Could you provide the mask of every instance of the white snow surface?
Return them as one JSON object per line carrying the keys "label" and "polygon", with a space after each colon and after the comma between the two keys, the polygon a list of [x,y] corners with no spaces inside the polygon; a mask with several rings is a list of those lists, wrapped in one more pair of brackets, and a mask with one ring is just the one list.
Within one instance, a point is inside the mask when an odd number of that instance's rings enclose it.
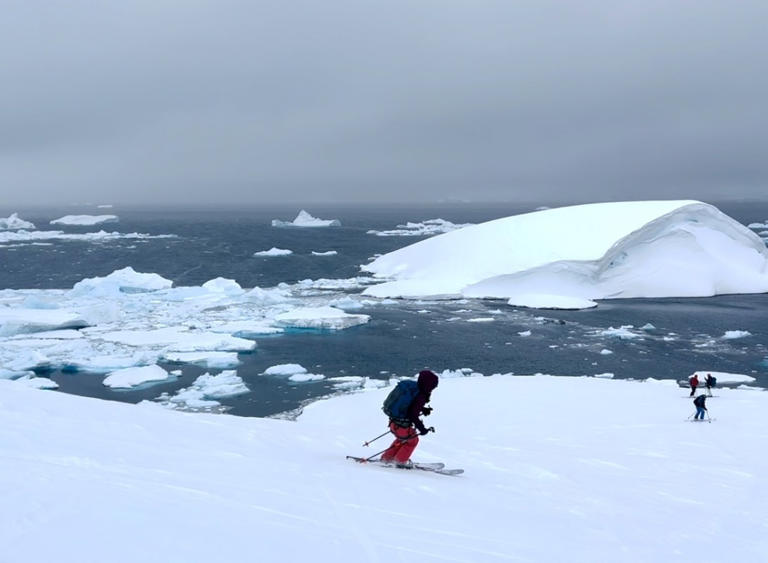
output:
{"label": "white snow surface", "polygon": [[12,213],[9,217],[5,218],[0,218],[0,230],[26,230],[35,229],[35,225],[33,223],[24,220],[19,217],[17,213]]}
{"label": "white snow surface", "polygon": [[326,220],[317,218],[302,209],[297,216],[292,222],[282,221],[276,219],[272,221],[272,226],[277,227],[305,227],[310,228],[339,226],[341,225],[340,221],[336,219]]}
{"label": "white snow surface", "polygon": [[288,249],[282,249],[275,247],[273,247],[268,250],[254,252],[254,256],[276,257],[277,256],[285,256],[293,254],[293,251]]}
{"label": "white snow surface", "polygon": [[768,250],[759,236],[710,205],[696,201],[641,201],[580,205],[540,211],[495,220],[436,236],[379,257],[360,268],[388,281],[366,289],[365,294],[381,297],[490,297],[516,300],[534,294],[586,300],[639,297],[706,296],[728,293],[759,293],[768,291]]}
{"label": "white snow surface", "polygon": [[50,224],[55,224],[79,226],[91,226],[106,223],[118,222],[118,216],[114,215],[67,215],[60,218],[50,221]]}
{"label": "white snow surface", "polygon": [[103,381],[104,385],[111,388],[128,389],[152,382],[158,382],[165,381],[174,377],[161,367],[157,365],[127,368],[110,372]]}
{"label": "white snow surface", "polygon": [[[768,461],[761,447],[768,439],[768,427],[762,423],[768,404],[766,392],[723,389],[707,403],[715,423],[686,423],[694,405],[680,399],[681,390],[659,382],[642,383],[593,378],[495,376],[444,379],[433,394],[431,424],[439,430],[422,438],[413,459],[443,462],[466,470],[460,477],[361,465],[344,459],[345,455],[370,455],[374,450],[360,446],[386,426],[379,408],[389,389],[371,390],[314,403],[295,421],[174,412],[149,404],[130,405],[25,388],[0,380],[0,539],[3,560],[11,563],[107,561],[114,563],[145,561],[242,561],[257,555],[262,561],[411,562],[415,563],[508,561],[593,563],[765,561],[768,556],[765,503],[768,499]],[[483,416],[461,416],[469,410]]]}

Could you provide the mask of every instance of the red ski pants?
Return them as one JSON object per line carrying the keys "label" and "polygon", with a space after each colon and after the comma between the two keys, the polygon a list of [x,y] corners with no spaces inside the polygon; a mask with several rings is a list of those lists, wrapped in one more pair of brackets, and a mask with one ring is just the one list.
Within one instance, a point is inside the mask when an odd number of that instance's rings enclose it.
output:
{"label": "red ski pants", "polygon": [[393,461],[400,463],[407,462],[418,444],[419,440],[418,434],[413,426],[409,427],[403,427],[391,422],[389,427],[391,431],[396,437],[392,444],[381,456],[381,460],[386,462]]}

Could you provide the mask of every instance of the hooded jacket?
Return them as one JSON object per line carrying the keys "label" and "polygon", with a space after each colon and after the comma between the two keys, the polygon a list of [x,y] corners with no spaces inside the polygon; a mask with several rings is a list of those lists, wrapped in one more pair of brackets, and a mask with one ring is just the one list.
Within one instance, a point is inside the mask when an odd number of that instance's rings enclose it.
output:
{"label": "hooded jacket", "polygon": [[438,376],[429,370],[424,370],[419,373],[417,381],[418,387],[418,392],[412,401],[407,412],[408,420],[413,423],[418,430],[422,433],[426,433],[426,428],[420,418],[419,418],[423,411],[424,406],[430,401],[431,392],[438,386]]}

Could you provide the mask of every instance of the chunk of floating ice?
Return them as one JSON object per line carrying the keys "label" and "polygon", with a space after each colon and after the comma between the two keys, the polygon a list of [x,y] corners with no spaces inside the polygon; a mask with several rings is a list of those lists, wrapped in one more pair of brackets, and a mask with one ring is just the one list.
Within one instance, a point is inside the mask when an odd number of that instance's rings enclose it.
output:
{"label": "chunk of floating ice", "polygon": [[204,283],[202,287],[213,293],[220,293],[231,296],[244,293],[243,288],[234,280],[218,277]]}
{"label": "chunk of floating ice", "polygon": [[288,379],[293,382],[305,382],[316,381],[325,379],[325,376],[320,374],[306,373],[298,373],[290,376]]}
{"label": "chunk of floating ice", "polygon": [[230,369],[236,367],[241,363],[239,360],[236,352],[207,351],[208,352],[170,352],[163,355],[163,359],[168,362],[192,364],[197,365],[211,369]]}
{"label": "chunk of floating ice", "polygon": [[71,296],[87,296],[91,297],[102,296],[109,296],[121,293],[132,293],[156,291],[172,287],[173,282],[155,273],[138,273],[131,266],[115,271],[104,277],[87,278],[75,284],[70,292]]}
{"label": "chunk of floating ice", "polygon": [[234,370],[228,370],[216,375],[206,373],[198,377],[190,387],[182,389],[172,396],[164,394],[157,399],[170,408],[186,410],[202,410],[214,408],[220,406],[218,399],[240,395],[250,392],[248,388]]}
{"label": "chunk of floating ice", "polygon": [[592,377],[606,379],[610,379],[614,378],[614,374],[609,372],[605,372],[607,373],[594,374],[594,376]]}
{"label": "chunk of floating ice", "polygon": [[749,331],[741,330],[732,330],[730,331],[726,331],[721,338],[726,339],[736,339],[751,336],[751,334]]}
{"label": "chunk of floating ice", "polygon": [[119,218],[115,215],[67,215],[60,218],[50,221],[50,224],[74,225],[79,226],[91,226],[99,224],[118,222]]}
{"label": "chunk of floating ice", "polygon": [[597,303],[591,300],[579,297],[573,297],[565,295],[537,294],[529,294],[514,295],[508,299],[508,305],[520,307],[557,309],[568,310],[579,310],[597,307]]}
{"label": "chunk of floating ice", "polygon": [[0,218],[0,230],[19,230],[23,229],[26,230],[35,229],[35,225],[32,223],[19,218],[17,213],[12,213],[9,217],[5,218]]}
{"label": "chunk of floating ice", "polygon": [[333,250],[321,252],[316,251],[312,251],[311,255],[318,256],[333,256],[338,254],[338,252],[334,250]]}
{"label": "chunk of floating ice", "polygon": [[102,383],[107,387],[119,389],[126,389],[135,387],[152,382],[158,382],[165,381],[174,377],[161,367],[157,365],[151,365],[149,366],[128,368],[114,371],[108,374]]}
{"label": "chunk of floating ice", "polygon": [[281,364],[269,367],[264,372],[265,375],[291,375],[307,373],[307,369],[299,364],[288,363],[290,364]]}
{"label": "chunk of floating ice", "polygon": [[371,234],[382,237],[399,236],[430,236],[442,233],[446,233],[473,225],[471,224],[455,224],[449,221],[439,218],[426,220],[422,222],[408,222],[404,224],[397,225],[396,229],[383,231],[371,230],[367,231],[367,234]]}
{"label": "chunk of floating ice", "polygon": [[67,328],[81,328],[89,325],[80,314],[61,309],[33,309],[0,307],[0,336],[8,336],[48,331]]}
{"label": "chunk of floating ice", "polygon": [[183,352],[206,351],[248,351],[254,349],[257,344],[253,341],[219,333],[190,331],[177,327],[169,327],[155,330],[131,330],[107,332],[93,336],[102,340],[139,347],[165,347],[168,351]]}
{"label": "chunk of floating ice", "polygon": [[631,339],[642,338],[642,336],[638,334],[632,332],[628,330],[634,327],[631,325],[624,325],[619,328],[610,327],[607,329],[598,332],[599,335],[611,337],[615,337],[621,339]]}
{"label": "chunk of floating ice", "polygon": [[300,308],[276,315],[274,319],[276,324],[287,327],[300,328],[327,329],[342,329],[361,324],[367,323],[370,317],[362,314],[349,314],[333,307],[326,306],[318,307]]}
{"label": "chunk of floating ice", "polygon": [[324,227],[341,226],[340,220],[335,219],[329,220],[325,220],[314,217],[304,210],[301,210],[293,221],[289,222],[276,219],[272,221],[272,227]]}
{"label": "chunk of floating ice", "polygon": [[33,375],[26,375],[15,380],[16,384],[38,389],[56,389],[60,386],[55,382],[48,378],[42,377],[37,377]]}
{"label": "chunk of floating ice", "polygon": [[272,248],[268,250],[258,251],[253,254],[255,256],[273,257],[290,255],[293,254],[293,251],[288,249],[281,249],[276,247],[272,247]]}

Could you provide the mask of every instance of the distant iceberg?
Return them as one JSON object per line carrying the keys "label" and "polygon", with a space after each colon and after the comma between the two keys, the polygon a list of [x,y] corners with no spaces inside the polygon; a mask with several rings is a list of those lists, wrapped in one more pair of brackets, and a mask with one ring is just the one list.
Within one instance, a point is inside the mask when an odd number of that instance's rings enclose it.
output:
{"label": "distant iceberg", "polygon": [[768,292],[768,249],[756,234],[710,205],[696,201],[648,201],[590,204],[545,210],[494,220],[427,239],[380,257],[360,268],[387,282],[366,289],[363,293],[378,297],[447,297],[506,298],[513,304],[536,302],[539,307],[549,306],[544,296],[552,296],[553,306],[565,299],[569,301],[642,297],[692,297],[725,294]]}
{"label": "distant iceberg", "polygon": [[17,213],[12,213],[9,217],[5,218],[0,218],[0,230],[28,230],[36,228],[34,224],[19,218]]}
{"label": "distant iceberg", "polygon": [[115,215],[69,215],[50,221],[50,224],[57,224],[75,226],[91,226],[106,223],[118,222],[119,218]]}
{"label": "distant iceberg", "polygon": [[326,220],[316,218],[304,210],[301,210],[292,222],[282,221],[276,219],[272,221],[272,227],[325,227],[342,226],[338,219]]}
{"label": "distant iceberg", "polygon": [[170,288],[174,282],[154,273],[137,273],[131,266],[115,271],[104,277],[86,278],[74,285],[71,294],[78,296],[86,295],[93,296],[107,296],[122,292],[127,293],[147,292]]}
{"label": "distant iceberg", "polygon": [[293,251],[286,249],[282,249],[275,247],[270,248],[272,249],[254,252],[254,256],[268,257],[272,257],[285,256],[293,254]]}
{"label": "distant iceberg", "polygon": [[367,231],[367,234],[371,234],[382,237],[401,236],[431,236],[456,230],[473,225],[471,224],[456,224],[443,219],[439,218],[422,221],[418,223],[410,222],[398,225],[395,229],[382,231],[374,230]]}

